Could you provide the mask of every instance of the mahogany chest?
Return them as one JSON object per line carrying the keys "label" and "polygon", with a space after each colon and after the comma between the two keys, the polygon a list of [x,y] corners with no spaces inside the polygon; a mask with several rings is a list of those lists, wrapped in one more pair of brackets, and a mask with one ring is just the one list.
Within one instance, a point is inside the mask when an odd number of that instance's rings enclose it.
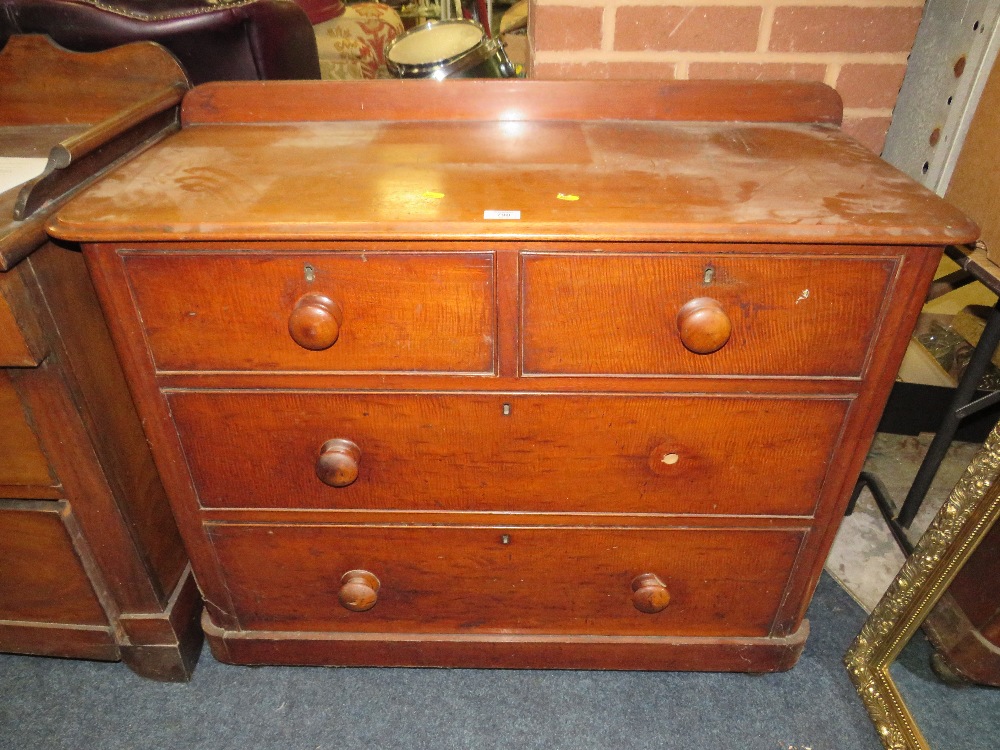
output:
{"label": "mahogany chest", "polygon": [[[13,35],[0,50],[0,554],[0,652],[122,661],[139,674],[159,680],[188,680],[201,648],[200,599],[180,537],[81,254],[51,243],[44,227],[60,202],[86,182],[177,127],[177,106],[189,84],[179,64],[161,46],[138,42],[99,53],[71,53],[41,36]],[[8,180],[8,168],[35,165],[34,173],[19,171]]]}
{"label": "mahogany chest", "polygon": [[841,105],[834,91],[817,84],[487,81],[209,84],[186,96],[182,131],[109,177],[58,214],[49,231],[82,244],[205,599],[204,629],[218,659],[239,663],[682,669],[768,671],[793,666],[808,635],[804,615],[944,244],[974,241],[975,225],[839,131]]}

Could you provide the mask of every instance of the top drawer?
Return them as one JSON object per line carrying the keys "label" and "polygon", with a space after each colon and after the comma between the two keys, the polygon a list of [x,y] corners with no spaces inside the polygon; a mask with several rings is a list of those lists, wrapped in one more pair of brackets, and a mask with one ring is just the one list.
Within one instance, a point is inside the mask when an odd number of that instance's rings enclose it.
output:
{"label": "top drawer", "polygon": [[[767,254],[632,253],[608,254],[525,253],[522,257],[523,373],[541,375],[695,375],[779,377],[861,377],[899,260],[892,257],[852,257]],[[695,353],[684,344],[678,320],[683,307],[695,299],[694,308],[688,306],[687,334],[717,344],[725,338],[711,338],[727,327],[731,330],[728,340],[712,353]]]}
{"label": "top drawer", "polygon": [[161,371],[223,371],[434,372],[493,373],[495,331],[493,258],[490,253],[381,253],[347,252],[315,254],[164,253],[122,251],[123,263],[156,367]]}

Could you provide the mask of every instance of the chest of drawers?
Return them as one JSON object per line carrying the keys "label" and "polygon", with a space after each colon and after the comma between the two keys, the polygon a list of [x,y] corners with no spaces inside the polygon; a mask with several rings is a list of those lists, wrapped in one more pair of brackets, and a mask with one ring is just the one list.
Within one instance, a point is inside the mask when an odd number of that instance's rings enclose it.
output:
{"label": "chest of drawers", "polygon": [[487,81],[209,85],[187,95],[181,132],[117,172],[58,214],[49,231],[82,244],[205,599],[204,627],[217,658],[236,663],[689,669],[768,671],[793,666],[808,634],[804,615],[944,243],[973,241],[975,225],[840,133],[838,97],[819,84],[619,83],[610,102],[606,84]]}
{"label": "chest of drawers", "polygon": [[58,246],[47,239],[44,226],[62,200],[101,171],[177,127],[177,104],[189,85],[177,61],[158,45],[138,42],[101,53],[69,53],[42,36],[11,36],[0,52],[0,159],[6,179],[7,159],[40,158],[46,171],[26,183],[0,185],[0,652],[122,661],[139,674],[162,680],[188,680],[202,646],[199,596],[175,522],[81,254]]}

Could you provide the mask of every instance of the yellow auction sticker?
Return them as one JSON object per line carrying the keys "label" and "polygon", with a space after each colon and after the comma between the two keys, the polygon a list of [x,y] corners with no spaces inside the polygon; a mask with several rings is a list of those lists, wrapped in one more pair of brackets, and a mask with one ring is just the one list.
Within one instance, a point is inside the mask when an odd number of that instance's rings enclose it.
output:
{"label": "yellow auction sticker", "polygon": [[422,197],[436,199],[440,199],[446,196],[443,193],[432,191],[425,191]]}
{"label": "yellow auction sticker", "polygon": [[558,193],[556,197],[560,200],[569,201],[579,201],[579,196],[571,194]]}

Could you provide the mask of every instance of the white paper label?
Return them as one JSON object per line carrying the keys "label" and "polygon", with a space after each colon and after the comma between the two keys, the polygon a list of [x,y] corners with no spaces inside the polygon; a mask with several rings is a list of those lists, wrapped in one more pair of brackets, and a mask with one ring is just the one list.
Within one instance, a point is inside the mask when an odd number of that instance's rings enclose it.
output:
{"label": "white paper label", "polygon": [[483,217],[486,220],[520,220],[521,216],[521,212],[518,210],[485,210]]}
{"label": "white paper label", "polygon": [[9,157],[0,157],[0,193],[22,184],[42,174],[47,164],[47,158]]}

